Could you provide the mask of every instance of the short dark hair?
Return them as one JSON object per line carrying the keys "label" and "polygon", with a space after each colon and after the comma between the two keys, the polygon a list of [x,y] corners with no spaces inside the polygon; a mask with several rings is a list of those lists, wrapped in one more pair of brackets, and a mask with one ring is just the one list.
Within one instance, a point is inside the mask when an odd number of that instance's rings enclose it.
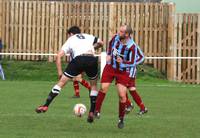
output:
{"label": "short dark hair", "polygon": [[69,34],[72,33],[73,34],[77,34],[81,33],[81,31],[79,27],[77,26],[73,26],[71,27],[67,30],[68,35]]}

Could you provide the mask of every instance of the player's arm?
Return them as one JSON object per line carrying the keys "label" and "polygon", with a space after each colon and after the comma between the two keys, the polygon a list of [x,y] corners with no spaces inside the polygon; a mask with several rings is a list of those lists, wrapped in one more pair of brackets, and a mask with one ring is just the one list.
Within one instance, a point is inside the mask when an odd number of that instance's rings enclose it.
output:
{"label": "player's arm", "polygon": [[62,68],[62,57],[66,55],[68,52],[69,54],[70,48],[70,40],[68,39],[61,48],[60,52],[59,50],[56,57],[56,64],[58,75],[59,80],[60,78],[61,77],[63,73]]}
{"label": "player's arm", "polygon": [[62,69],[62,61],[61,63],[62,59],[61,61],[62,58],[65,54],[64,50],[60,50],[57,54],[56,59],[56,64],[58,75],[59,80],[60,78],[61,77],[63,72]]}
{"label": "player's arm", "polygon": [[137,50],[135,45],[134,45],[128,50],[130,50],[129,55],[129,59],[131,60],[123,60],[119,55],[117,58],[117,62],[122,64],[122,66],[127,67],[131,67],[136,65],[136,60]]}
{"label": "player's arm", "polygon": [[99,48],[103,47],[103,43],[104,45],[103,41],[96,37],[95,38],[93,45],[95,50],[99,49]]}
{"label": "player's arm", "polygon": [[112,46],[114,45],[115,38],[116,40],[117,35],[115,35],[115,37],[114,35],[110,41],[109,40],[109,44],[106,48],[106,54],[107,52],[106,61],[108,63],[112,62],[111,61]]}
{"label": "player's arm", "polygon": [[116,35],[113,37],[112,38],[109,42],[109,44],[106,48],[107,55],[111,55],[112,49],[113,44],[114,45],[115,38],[118,36]]}
{"label": "player's arm", "polygon": [[137,56],[136,63],[137,65],[143,62],[144,60],[144,55],[142,51],[138,45],[137,48]]}

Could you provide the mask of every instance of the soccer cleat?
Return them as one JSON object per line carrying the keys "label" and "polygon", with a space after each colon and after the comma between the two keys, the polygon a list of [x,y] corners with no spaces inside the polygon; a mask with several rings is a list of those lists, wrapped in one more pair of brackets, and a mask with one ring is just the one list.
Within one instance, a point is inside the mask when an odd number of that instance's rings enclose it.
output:
{"label": "soccer cleat", "polygon": [[148,112],[148,109],[146,108],[144,109],[139,111],[138,114],[138,115],[142,115]]}
{"label": "soccer cleat", "polygon": [[119,119],[118,126],[119,129],[122,129],[124,127],[124,123],[123,119]]}
{"label": "soccer cleat", "polygon": [[94,113],[93,112],[89,112],[89,114],[87,120],[88,123],[92,123],[94,120]]}
{"label": "soccer cleat", "polygon": [[72,98],[80,98],[80,96],[78,95],[73,95]]}
{"label": "soccer cleat", "polygon": [[125,109],[125,113],[128,114],[132,111],[134,107],[132,103],[130,104],[132,105],[127,106]]}
{"label": "soccer cleat", "polygon": [[100,119],[100,113],[99,112],[95,112],[94,115],[94,116],[96,119]]}
{"label": "soccer cleat", "polygon": [[48,110],[48,106],[39,106],[38,109],[37,107],[35,111],[38,113],[43,113],[47,111]]}

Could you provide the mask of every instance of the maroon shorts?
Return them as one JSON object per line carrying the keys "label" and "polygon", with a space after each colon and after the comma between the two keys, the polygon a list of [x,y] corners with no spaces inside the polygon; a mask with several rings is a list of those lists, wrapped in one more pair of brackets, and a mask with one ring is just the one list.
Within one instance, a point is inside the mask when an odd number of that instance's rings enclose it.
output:
{"label": "maroon shorts", "polygon": [[117,85],[118,83],[123,85],[125,86],[129,86],[128,85],[130,79],[129,74],[125,71],[120,71],[113,68],[112,65],[105,64],[107,65],[105,66],[102,74],[101,83],[112,83],[112,82],[115,78]]}
{"label": "maroon shorts", "polygon": [[130,88],[131,87],[135,87],[135,78],[130,78],[130,80],[127,87]]}

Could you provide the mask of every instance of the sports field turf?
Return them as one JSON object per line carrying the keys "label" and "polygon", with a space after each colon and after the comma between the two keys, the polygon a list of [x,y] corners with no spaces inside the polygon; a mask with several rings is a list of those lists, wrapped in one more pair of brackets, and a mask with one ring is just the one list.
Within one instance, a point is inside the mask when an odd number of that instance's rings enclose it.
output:
{"label": "sports field turf", "polygon": [[7,80],[5,81],[0,81],[0,138],[124,138],[198,138],[200,135],[200,109],[199,111],[200,103],[200,85],[188,85],[170,82],[162,79],[162,75],[152,69],[146,67],[142,67],[145,72],[139,72],[138,79],[137,88],[144,102],[150,111],[143,116],[139,116],[136,114],[139,110],[136,104],[134,110],[126,116],[124,129],[117,129],[118,115],[118,99],[115,87],[114,85],[111,86],[102,107],[101,118],[92,124],[86,123],[87,115],[82,118],[75,117],[73,114],[73,106],[77,103],[84,103],[89,109],[89,103],[88,92],[85,88],[81,87],[81,98],[77,99],[71,98],[73,94],[73,90],[71,82],[63,89],[59,96],[55,99],[47,112],[43,114],[38,114],[34,112],[35,108],[43,103],[56,80],[56,71],[55,64],[43,62],[27,62],[5,61],[1,64],[3,65]]}
{"label": "sports field turf", "polygon": [[101,118],[92,124],[88,124],[86,121],[86,115],[82,118],[78,118],[73,115],[73,106],[77,103],[84,103],[88,108],[89,104],[88,91],[82,87],[81,90],[81,99],[72,99],[73,90],[70,82],[55,100],[46,113],[42,114],[37,114],[33,111],[37,106],[43,103],[53,84],[53,82],[38,81],[0,81],[0,93],[1,97],[0,104],[0,137],[5,138],[15,137],[22,138],[32,137],[33,138],[58,138],[62,137],[73,138],[83,138],[81,137],[90,138],[97,138],[108,137],[119,138],[123,137],[130,138],[141,138],[145,137],[160,138],[170,137],[179,138],[190,138],[188,137],[196,138],[200,136],[200,121],[199,117],[200,113],[199,106],[200,108],[200,87],[192,85],[182,85],[163,83],[162,86],[156,86],[152,83],[150,84],[146,83],[145,85],[141,83],[138,84],[138,89],[143,99],[149,110],[147,114],[140,116],[136,114],[138,110],[136,104],[134,111],[127,115],[125,121],[125,128],[121,130],[117,128],[118,117],[117,119],[118,99],[114,85],[111,87],[103,105],[102,110]]}

